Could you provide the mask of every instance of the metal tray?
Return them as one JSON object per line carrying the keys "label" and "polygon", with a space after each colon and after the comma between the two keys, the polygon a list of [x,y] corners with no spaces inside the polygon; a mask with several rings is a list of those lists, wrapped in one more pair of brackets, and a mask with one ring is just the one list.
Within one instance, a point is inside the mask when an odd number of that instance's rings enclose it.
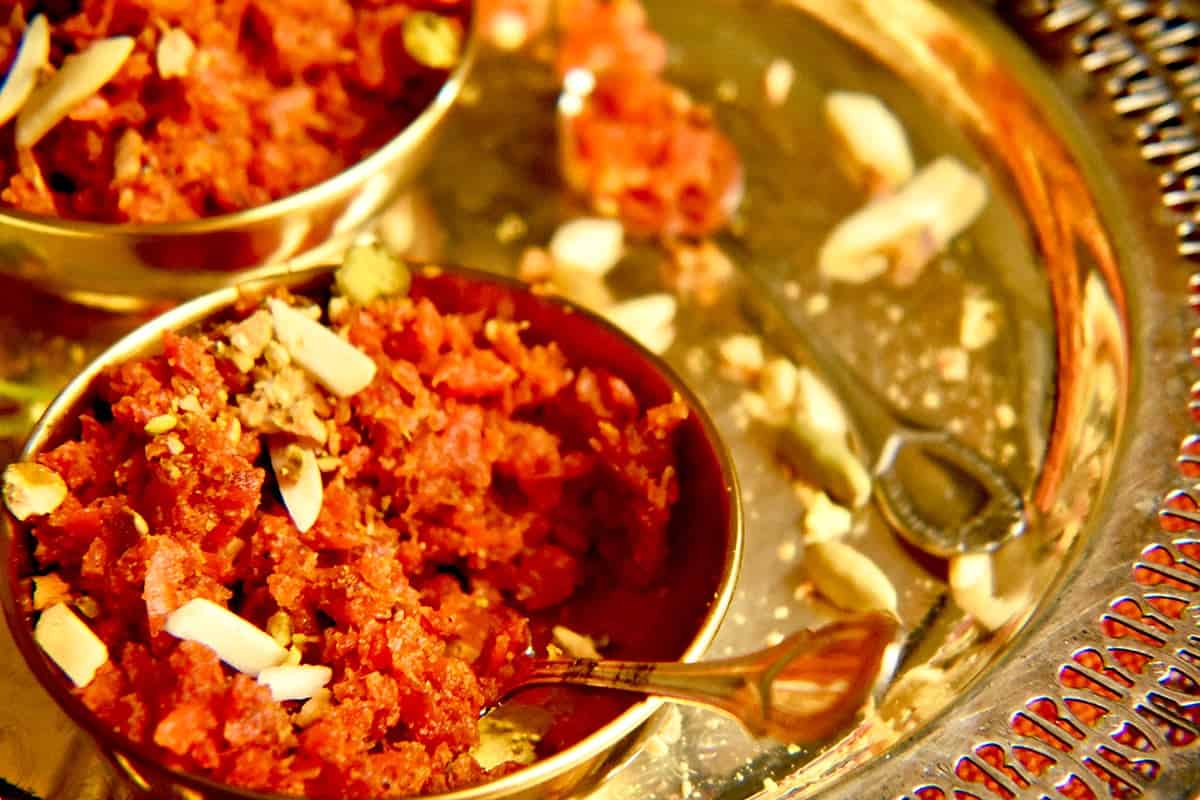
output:
{"label": "metal tray", "polygon": [[[1047,0],[1005,4],[900,0],[648,0],[651,19],[671,42],[672,76],[711,105],[747,161],[747,200],[729,247],[742,271],[785,306],[784,320],[767,331],[747,308],[739,277],[711,306],[684,299],[669,358],[709,404],[734,452],[748,507],[746,561],[738,595],[711,651],[715,657],[760,647],[779,634],[829,617],[806,595],[798,525],[804,506],[765,432],[750,424],[739,399],[745,388],[716,369],[715,346],[730,333],[749,332],[787,349],[787,316],[805,315],[894,403],[937,419],[1005,465],[1037,511],[1029,561],[1018,570],[1040,590],[1023,621],[984,638],[947,597],[944,567],[900,546],[873,509],[857,517],[853,539],[900,587],[901,615],[916,635],[902,668],[935,664],[942,680],[915,693],[901,681],[857,727],[823,749],[807,750],[755,742],[723,717],[695,709],[670,709],[589,793],[596,798],[913,797],[922,799],[1183,796],[1200,781],[1200,763],[1189,746],[1200,734],[1200,634],[1192,619],[1200,568],[1188,542],[1200,527],[1200,494],[1189,494],[1200,449],[1190,438],[1193,367],[1188,257],[1199,254],[1200,146],[1192,103],[1200,96],[1197,9],[1174,2]],[[421,255],[512,273],[524,247],[544,244],[558,223],[582,211],[560,189],[553,161],[555,83],[538,50],[517,55],[484,54],[422,187],[381,223],[383,233]],[[905,121],[920,162],[950,152],[988,174],[993,202],[970,234],[910,288],[825,286],[814,272],[814,254],[829,227],[862,201],[834,165],[818,104],[834,88],[862,89],[883,97]],[[0,632],[0,778],[50,800],[121,796],[90,745],[48,701]],[[77,308],[5,281],[0,286],[0,375],[45,387],[59,386],[85,358],[139,319]],[[955,345],[965,295],[987,295],[998,304],[997,340],[971,356],[967,381],[945,381],[936,368],[938,350]],[[613,281],[621,297],[659,288],[659,250],[645,243],[632,248]],[[791,62],[797,75],[786,104],[774,108],[763,98],[763,72],[776,58]],[[10,418],[16,435],[41,400],[35,395]]]}

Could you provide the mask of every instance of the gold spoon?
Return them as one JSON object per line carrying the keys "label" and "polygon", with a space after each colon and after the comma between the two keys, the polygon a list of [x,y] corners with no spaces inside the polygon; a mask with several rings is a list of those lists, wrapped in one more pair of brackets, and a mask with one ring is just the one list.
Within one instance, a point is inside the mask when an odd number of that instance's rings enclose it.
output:
{"label": "gold spoon", "polygon": [[798,744],[823,741],[846,727],[876,688],[887,684],[897,659],[888,657],[899,627],[891,614],[874,612],[814,629],[796,632],[775,646],[737,658],[693,663],[574,659],[539,659],[520,675],[480,714],[484,717],[520,691],[536,686],[569,684],[647,694],[720,710],[740,721],[752,734]]}

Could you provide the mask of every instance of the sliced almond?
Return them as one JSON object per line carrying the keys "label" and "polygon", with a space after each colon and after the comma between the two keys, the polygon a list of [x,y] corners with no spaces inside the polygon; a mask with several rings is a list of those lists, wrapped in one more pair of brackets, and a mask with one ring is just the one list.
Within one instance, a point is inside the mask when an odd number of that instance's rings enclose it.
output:
{"label": "sliced almond", "polygon": [[898,600],[895,588],[886,575],[871,559],[849,545],[831,539],[805,543],[804,557],[808,575],[820,593],[838,607],[848,611],[867,611],[878,610],[896,612]]}
{"label": "sliced almond", "polygon": [[15,140],[17,148],[31,148],[79,104],[91,97],[119,72],[134,48],[134,39],[126,35],[96,41],[84,51],[67,57],[58,72],[34,91],[22,108],[17,118]]}
{"label": "sliced almond", "polygon": [[196,49],[195,44],[187,32],[179,28],[171,28],[163,34],[156,49],[156,67],[161,77],[167,79],[186,76],[189,71],[190,63]]}
{"label": "sliced almond", "polygon": [[48,514],[55,510],[65,499],[68,489],[63,479],[54,471],[36,462],[19,462],[8,465],[4,472],[4,500],[10,512],[19,520],[24,521],[30,517]]}
{"label": "sliced almond", "polygon": [[287,351],[291,358],[331,392],[340,397],[348,397],[363,389],[373,380],[377,366],[371,358],[340,337],[335,332],[306,316],[300,311],[272,297],[268,302],[274,324],[275,336]]}
{"label": "sliced almond", "polygon": [[594,641],[591,637],[579,633],[565,626],[556,625],[551,629],[552,641],[568,655],[574,658],[598,660],[601,656]]}
{"label": "sliced almond", "polygon": [[624,247],[624,228],[619,220],[595,217],[584,217],[564,223],[555,232],[550,242],[549,251],[558,269],[581,271],[595,277],[602,277],[612,270],[620,260]]}
{"label": "sliced almond", "polygon": [[290,442],[280,439],[272,442],[269,449],[272,464],[283,501],[293,522],[301,533],[310,529],[319,515],[323,500],[323,483],[319,466],[312,448],[298,442]]}
{"label": "sliced almond", "polygon": [[674,340],[675,332],[673,323],[677,309],[677,300],[669,293],[653,293],[618,303],[604,310],[604,316],[611,322],[623,330],[652,352],[660,354],[668,350]]}
{"label": "sliced almond", "polygon": [[825,114],[852,178],[862,183],[873,193],[891,192],[910,179],[914,171],[914,162],[904,127],[881,100],[871,94],[837,91],[827,96],[824,106]]}
{"label": "sliced almond", "polygon": [[268,687],[275,701],[296,700],[306,700],[313,697],[328,684],[332,677],[331,667],[318,665],[286,665],[268,667],[260,671],[257,677],[258,683]]}
{"label": "sliced almond", "polygon": [[951,157],[942,157],[926,166],[897,193],[870,203],[838,224],[823,244],[818,255],[818,268],[826,278],[859,285],[877,277],[893,266],[910,282],[926,262],[943,249],[948,242],[970,225],[986,205],[988,188],[982,178]]}
{"label": "sliced almond", "polygon": [[49,25],[45,17],[39,13],[29,24],[25,31],[17,54],[0,91],[0,125],[5,124],[22,109],[35,87],[40,73],[48,62],[50,42]]}
{"label": "sliced almond", "polygon": [[288,653],[270,635],[222,606],[203,598],[195,598],[169,614],[166,619],[164,629],[177,638],[200,643],[212,649],[221,660],[243,673],[256,676],[264,669],[278,665],[286,659]]}
{"label": "sliced almond", "polygon": [[39,615],[34,631],[34,639],[43,650],[63,671],[77,687],[87,686],[93,679],[97,671],[109,659],[106,644],[67,605],[60,603],[48,608]]}

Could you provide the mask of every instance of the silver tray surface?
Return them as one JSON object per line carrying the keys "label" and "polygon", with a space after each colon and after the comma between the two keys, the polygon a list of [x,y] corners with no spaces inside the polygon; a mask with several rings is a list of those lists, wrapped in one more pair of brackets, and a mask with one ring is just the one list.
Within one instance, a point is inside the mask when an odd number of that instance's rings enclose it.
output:
{"label": "silver tray surface", "polygon": [[[738,265],[793,315],[829,306],[811,319],[892,403],[953,423],[963,438],[1004,463],[1037,512],[1029,572],[1041,590],[1024,623],[982,638],[948,599],[942,569],[899,545],[873,509],[855,522],[854,542],[883,566],[901,592],[901,615],[916,634],[904,668],[935,662],[945,683],[913,700],[886,694],[877,712],[824,749],[804,750],[756,742],[725,718],[692,708],[669,709],[590,794],[597,798],[891,797],[981,798],[1091,796],[1185,797],[1200,780],[1200,763],[1189,745],[1200,733],[1200,634],[1192,619],[1200,562],[1176,544],[1200,530],[1200,494],[1192,498],[1192,382],[1189,256],[1199,253],[1200,137],[1193,127],[1200,72],[1189,49],[1200,45],[1195,8],[1171,2],[1057,0],[999,5],[917,0],[649,0],[650,17],[672,44],[672,75],[713,109],[747,161],[748,197],[731,251],[743,253]],[[553,161],[555,85],[549,71],[535,56],[484,56],[420,192],[402,201],[434,225],[410,242],[415,253],[512,273],[524,247],[544,244],[558,223],[583,211],[558,187]],[[994,195],[983,220],[915,285],[908,288],[823,286],[812,267],[815,250],[830,227],[861,201],[833,164],[818,107],[824,93],[836,87],[881,95],[905,120],[920,162],[950,152],[987,173]],[[735,282],[713,306],[683,302],[677,343],[667,355],[708,403],[734,452],[747,500],[747,557],[737,598],[711,652],[715,657],[760,647],[777,634],[827,619],[828,611],[808,600],[797,546],[803,506],[764,432],[748,424],[738,400],[744,387],[717,374],[714,345],[731,332],[764,333]],[[0,777],[50,800],[122,795],[89,743],[52,707],[0,632]],[[137,320],[73,307],[6,283],[0,305],[0,363],[6,376],[59,386],[85,357]],[[996,342],[972,357],[968,381],[948,384],[932,368],[936,349],[954,344],[963,296],[983,292],[1000,303],[1002,324]],[[622,297],[659,288],[657,248],[633,247],[614,280]],[[762,71],[777,57],[794,64],[797,78],[786,105],[772,109],[761,96]],[[1090,649],[1106,664],[1089,689],[1063,670]],[[1020,747],[1042,754],[1040,774],[1015,759]],[[1117,662],[1114,648],[1142,654],[1137,672]],[[786,323],[764,339],[787,350]],[[1096,722],[1083,722],[1080,702],[1104,711]],[[997,422],[999,405],[1016,410],[1016,425]]]}

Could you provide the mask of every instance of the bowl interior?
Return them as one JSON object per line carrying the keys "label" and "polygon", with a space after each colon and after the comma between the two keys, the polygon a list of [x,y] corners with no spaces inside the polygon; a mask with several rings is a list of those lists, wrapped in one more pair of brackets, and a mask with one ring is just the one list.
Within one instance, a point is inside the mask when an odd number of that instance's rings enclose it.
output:
{"label": "bowl interior", "polygon": [[[562,624],[610,641],[606,655],[630,659],[695,660],[706,651],[731,597],[741,555],[741,514],[734,472],[714,427],[687,386],[653,356],[598,317],[556,299],[536,295],[515,282],[471,270],[438,267],[414,274],[411,296],[430,298],[442,312],[502,314],[530,322],[526,335],[531,342],[557,342],[573,364],[606,369],[623,378],[646,407],[682,396],[693,410],[678,435],[680,498],[670,524],[671,555],[660,582],[637,589],[610,576],[593,575],[569,603],[531,615],[535,641],[547,642],[551,625]],[[14,640],[43,686],[127,771],[132,769],[153,786],[193,785],[217,796],[257,797],[253,793],[231,791],[170,771],[152,749],[127,743],[92,716],[69,689],[66,681],[33,641],[31,625],[17,592],[27,592],[33,568],[30,532],[7,512],[0,553],[7,566],[2,599]],[[519,701],[554,708],[554,724],[545,736],[557,753],[503,779],[456,793],[456,797],[502,794],[506,789],[553,776],[607,750],[635,729],[658,705],[629,696],[565,689],[531,691]],[[37,426],[22,456],[25,460],[77,434],[79,415],[98,409],[93,383],[103,367],[159,350],[163,331],[184,329],[227,313],[240,294],[233,289],[202,297],[148,323],[113,346],[66,388]],[[279,280],[316,299],[327,297],[332,271],[326,268]],[[264,280],[255,289],[276,283]]]}

